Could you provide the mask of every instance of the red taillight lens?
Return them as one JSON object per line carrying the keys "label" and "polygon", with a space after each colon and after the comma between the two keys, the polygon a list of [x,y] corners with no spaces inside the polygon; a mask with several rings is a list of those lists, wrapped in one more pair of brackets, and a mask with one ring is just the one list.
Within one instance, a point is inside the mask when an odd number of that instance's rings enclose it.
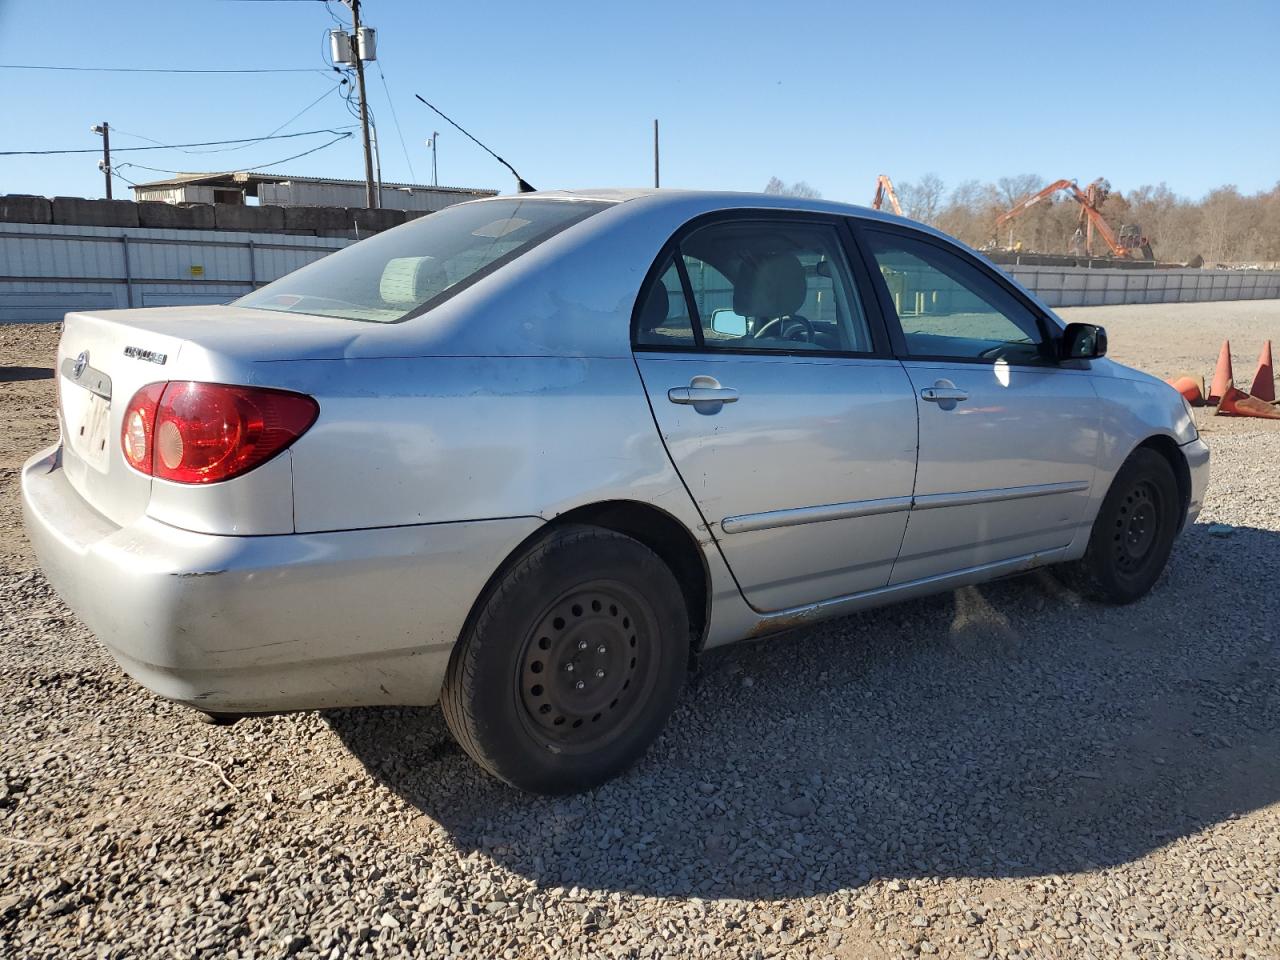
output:
{"label": "red taillight lens", "polygon": [[122,428],[122,445],[126,459],[133,468],[163,479],[190,484],[213,483],[241,475],[268,460],[300,437],[315,421],[319,408],[314,398],[281,390],[183,381],[149,385],[139,390],[127,407]]}
{"label": "red taillight lens", "polygon": [[126,461],[134,468],[146,474],[152,474],[152,442],[157,408],[166,384],[162,383],[152,383],[138,390],[126,408],[122,428],[122,446]]}

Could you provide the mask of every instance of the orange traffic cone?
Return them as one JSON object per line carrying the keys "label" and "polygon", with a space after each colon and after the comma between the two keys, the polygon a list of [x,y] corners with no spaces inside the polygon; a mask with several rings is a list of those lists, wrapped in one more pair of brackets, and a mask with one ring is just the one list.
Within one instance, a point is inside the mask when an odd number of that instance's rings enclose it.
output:
{"label": "orange traffic cone", "polygon": [[1275,393],[1274,370],[1272,359],[1271,341],[1268,339],[1264,344],[1259,357],[1258,366],[1252,385],[1249,391],[1250,395],[1266,402],[1273,402],[1277,399]]}
{"label": "orange traffic cone", "polygon": [[1280,420],[1280,409],[1267,402],[1238,390],[1233,385],[1229,384],[1220,399],[1215,415],[1262,418]]}
{"label": "orange traffic cone", "polygon": [[1180,393],[1194,406],[1202,406],[1204,402],[1204,382],[1203,377],[1190,374],[1183,374],[1166,381]]}
{"label": "orange traffic cone", "polygon": [[1231,352],[1229,340],[1224,340],[1217,363],[1207,402],[1209,405],[1217,404],[1224,395],[1226,390],[1231,388],[1234,380],[1231,362]]}

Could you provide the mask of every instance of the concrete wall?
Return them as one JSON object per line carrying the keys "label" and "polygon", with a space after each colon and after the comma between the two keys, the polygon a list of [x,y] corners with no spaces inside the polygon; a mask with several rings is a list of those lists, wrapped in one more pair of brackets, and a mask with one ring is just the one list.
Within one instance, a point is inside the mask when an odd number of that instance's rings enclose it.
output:
{"label": "concrete wall", "polygon": [[1014,265],[1006,265],[1002,268],[1042,298],[1050,307],[1092,306],[1130,304],[1217,301],[1280,298],[1280,271],[1237,271],[1202,269],[1152,269],[1142,270]]}
{"label": "concrete wall", "polygon": [[[335,184],[294,181],[273,184],[260,182],[257,187],[257,195],[261,204],[275,204],[287,207],[296,206],[361,207],[367,198],[364,184]],[[422,212],[435,212],[449,205],[493,195],[495,191],[478,190],[474,191],[418,187],[408,190],[383,185],[381,193],[381,209],[408,210]]]}
{"label": "concrete wall", "polygon": [[323,207],[289,208],[268,204],[255,206],[221,203],[179,205],[157,201],[99,200],[65,197],[48,198],[22,195],[0,195],[0,228],[13,224],[205,230],[294,234],[357,239],[424,215],[425,211],[394,209],[368,209],[361,207]]}
{"label": "concrete wall", "polygon": [[0,223],[0,322],[59,321],[70,310],[224,303],[353,242],[346,239],[240,232]]}

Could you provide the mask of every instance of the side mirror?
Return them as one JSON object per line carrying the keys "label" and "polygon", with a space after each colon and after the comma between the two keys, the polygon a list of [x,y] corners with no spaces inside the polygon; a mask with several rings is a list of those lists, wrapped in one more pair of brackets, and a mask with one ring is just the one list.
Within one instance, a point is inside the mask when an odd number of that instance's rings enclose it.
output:
{"label": "side mirror", "polygon": [[1093,359],[1105,356],[1107,351],[1107,335],[1104,327],[1092,324],[1072,322],[1067,325],[1059,342],[1059,358],[1063,360]]}
{"label": "side mirror", "polygon": [[712,311],[711,320],[711,327],[714,332],[731,337],[744,337],[747,333],[747,318],[737,314],[731,308],[718,308]]}

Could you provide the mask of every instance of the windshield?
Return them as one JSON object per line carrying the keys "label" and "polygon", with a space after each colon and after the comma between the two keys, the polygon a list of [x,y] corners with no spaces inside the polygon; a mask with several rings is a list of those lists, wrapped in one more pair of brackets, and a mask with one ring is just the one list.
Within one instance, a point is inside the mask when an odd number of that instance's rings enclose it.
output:
{"label": "windshield", "polygon": [[423,313],[559,232],[609,205],[591,201],[511,198],[459,204],[362,241],[289,274],[236,301],[238,306],[378,322],[395,322]]}

